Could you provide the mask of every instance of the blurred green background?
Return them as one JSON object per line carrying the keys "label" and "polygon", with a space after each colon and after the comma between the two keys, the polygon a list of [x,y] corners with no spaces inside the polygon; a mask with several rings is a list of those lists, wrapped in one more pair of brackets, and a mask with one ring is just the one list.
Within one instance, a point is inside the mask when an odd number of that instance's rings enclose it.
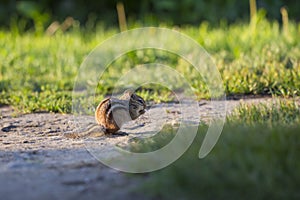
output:
{"label": "blurred green background", "polygon": [[[164,0],[157,1],[153,0],[141,0],[139,1],[129,0],[122,1],[129,21],[138,21],[147,25],[155,25],[159,23],[170,23],[174,25],[191,24],[196,25],[203,21],[207,21],[212,24],[218,24],[221,20],[229,22],[234,22],[238,20],[244,21],[249,19],[249,1],[245,0],[241,1],[237,0]],[[104,0],[96,1],[74,0],[50,0],[30,1],[2,0],[0,4],[0,26],[11,27],[12,21],[17,21],[21,19],[27,19],[22,25],[24,29],[30,29],[33,25],[35,21],[39,21],[46,27],[52,22],[56,20],[62,22],[66,17],[70,16],[79,21],[82,26],[87,26],[95,25],[98,21],[110,27],[118,25],[118,21],[116,9],[116,4],[121,0]],[[279,9],[283,6],[287,8],[290,18],[299,21],[300,18],[299,11],[300,6],[299,1],[291,0],[257,0],[257,9],[263,9],[267,11],[267,18],[273,20],[281,20]]]}

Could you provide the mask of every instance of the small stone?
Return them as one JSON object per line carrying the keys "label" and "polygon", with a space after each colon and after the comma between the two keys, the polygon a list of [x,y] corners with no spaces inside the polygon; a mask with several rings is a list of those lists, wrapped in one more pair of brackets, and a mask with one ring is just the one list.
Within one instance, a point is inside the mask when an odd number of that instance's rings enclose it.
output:
{"label": "small stone", "polygon": [[27,143],[35,143],[35,141],[34,140],[28,141],[29,140],[25,140],[22,142],[26,144]]}
{"label": "small stone", "polygon": [[9,142],[4,142],[1,144],[8,145],[12,143]]}
{"label": "small stone", "polygon": [[10,130],[13,129],[17,127],[18,126],[10,125],[8,126],[7,126],[1,129],[1,131],[6,132],[12,131]]}

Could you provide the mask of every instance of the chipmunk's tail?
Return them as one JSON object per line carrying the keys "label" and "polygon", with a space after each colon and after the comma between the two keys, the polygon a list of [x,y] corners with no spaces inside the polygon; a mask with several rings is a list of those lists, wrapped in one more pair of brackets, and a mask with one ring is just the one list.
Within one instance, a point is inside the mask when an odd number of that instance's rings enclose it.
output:
{"label": "chipmunk's tail", "polygon": [[100,137],[105,135],[105,128],[97,124],[93,124],[84,129],[77,130],[66,132],[65,131],[64,136],[68,138],[77,139],[93,137]]}

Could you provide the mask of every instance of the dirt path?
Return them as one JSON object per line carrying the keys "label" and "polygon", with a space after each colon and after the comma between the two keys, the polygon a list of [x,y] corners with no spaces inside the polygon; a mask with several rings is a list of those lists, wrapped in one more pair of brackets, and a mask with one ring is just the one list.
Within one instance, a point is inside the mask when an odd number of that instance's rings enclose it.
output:
{"label": "dirt path", "polygon": [[[14,199],[116,199],[120,198],[125,199],[145,199],[144,195],[139,193],[134,189],[148,178],[142,175],[136,176],[129,176],[125,173],[119,172],[105,166],[95,159],[86,149],[83,141],[65,138],[62,133],[75,129],[74,117],[70,115],[43,113],[26,114],[13,117],[14,111],[9,107],[0,107],[0,197],[7,200]],[[112,137],[103,137],[101,144],[116,143],[128,141],[134,135],[146,130],[151,131],[159,129],[163,123],[176,123],[180,114],[178,104],[158,104],[151,107],[148,113],[141,117],[133,123],[124,127],[123,131],[130,134],[126,136]],[[213,115],[210,101],[200,101],[199,104],[201,120],[205,121],[209,121]],[[227,102],[227,112],[229,112],[241,102],[237,100],[231,100]],[[243,101],[247,103],[268,102],[272,99],[264,98],[258,98],[256,99],[246,99]],[[81,124],[86,124],[93,123],[93,117],[87,116],[77,118]]]}

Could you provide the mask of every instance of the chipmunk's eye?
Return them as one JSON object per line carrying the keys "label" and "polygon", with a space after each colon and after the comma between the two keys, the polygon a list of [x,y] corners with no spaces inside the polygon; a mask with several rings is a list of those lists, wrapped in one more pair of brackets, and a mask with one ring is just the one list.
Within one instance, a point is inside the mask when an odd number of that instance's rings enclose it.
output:
{"label": "chipmunk's eye", "polygon": [[144,103],[145,102],[141,99],[138,99],[138,102],[143,105]]}
{"label": "chipmunk's eye", "polygon": [[132,107],[135,111],[137,108],[137,106],[133,105],[132,104]]}

